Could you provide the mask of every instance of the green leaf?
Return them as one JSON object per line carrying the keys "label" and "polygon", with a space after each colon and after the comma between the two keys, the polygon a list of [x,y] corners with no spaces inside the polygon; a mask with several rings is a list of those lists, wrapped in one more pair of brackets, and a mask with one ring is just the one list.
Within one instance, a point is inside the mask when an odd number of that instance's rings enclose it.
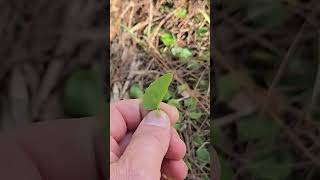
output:
{"label": "green leaf", "polygon": [[176,123],[174,126],[174,127],[177,131],[181,131],[180,130],[183,124],[181,123]]}
{"label": "green leaf", "polygon": [[143,96],[143,92],[138,84],[133,84],[135,85],[132,85],[129,91],[129,94],[130,98],[141,98]]}
{"label": "green leaf", "polygon": [[183,19],[187,16],[187,10],[184,8],[180,8],[175,10],[174,11],[173,13],[175,17]]}
{"label": "green leaf", "polygon": [[209,177],[207,175],[203,175],[201,179],[202,180],[209,180]]}
{"label": "green leaf", "polygon": [[189,49],[185,48],[184,47],[180,53],[179,57],[183,59],[186,59],[192,57],[192,53]]}
{"label": "green leaf", "polygon": [[170,8],[168,6],[162,5],[160,7],[160,12],[163,13],[169,13],[170,12]]}
{"label": "green leaf", "polygon": [[173,47],[171,50],[172,55],[176,57],[179,57],[180,53],[181,53],[182,49],[181,47]]}
{"label": "green leaf", "polygon": [[260,114],[255,113],[255,114],[244,117],[239,120],[238,132],[238,136],[241,142],[242,141],[248,141],[257,139],[264,140],[268,141],[273,139],[273,137],[277,131],[278,129],[278,125],[277,127],[273,120],[265,116],[261,116],[261,119],[259,115]]}
{"label": "green leaf", "polygon": [[179,101],[175,99],[172,99],[168,101],[168,104],[177,108],[180,108],[181,106],[180,102]]}
{"label": "green leaf", "polygon": [[290,165],[292,164],[285,164],[277,161],[272,157],[269,158],[264,160],[262,160],[258,162],[254,162],[250,163],[253,167],[250,168],[251,173],[256,177],[259,177],[259,179],[270,180],[283,180],[287,178],[291,172],[291,168]]}
{"label": "green leaf", "polygon": [[164,75],[155,81],[151,83],[147,89],[146,88],[145,93],[143,96],[143,105],[146,111],[147,110],[154,110],[159,109],[160,102],[162,101],[164,97],[168,90],[168,89],[173,77],[173,73],[169,73]]}
{"label": "green leaf", "polygon": [[257,151],[254,156],[249,162],[249,167],[248,169],[253,176],[257,179],[268,180],[282,180],[287,179],[287,178],[290,174],[292,170],[292,164],[294,163],[293,159],[294,155],[289,151],[285,148],[281,147],[281,145],[280,145],[276,147],[278,148],[268,147],[264,146],[264,148],[255,147]]}
{"label": "green leaf", "polygon": [[192,111],[189,115],[190,119],[197,120],[204,114],[199,110],[194,110],[196,111]]}
{"label": "green leaf", "polygon": [[176,57],[178,57],[182,59],[187,59],[191,57],[192,57],[192,52],[187,48],[175,47],[174,46],[171,50],[172,55]]}
{"label": "green leaf", "polygon": [[208,28],[204,27],[202,27],[198,29],[198,33],[200,34],[204,34],[204,33],[208,32]]}
{"label": "green leaf", "polygon": [[208,32],[208,28],[204,27],[199,28],[196,32],[197,36],[200,38],[204,37],[207,32]]}
{"label": "green leaf", "polygon": [[196,61],[191,61],[189,62],[188,63],[187,68],[189,69],[196,70],[200,68],[201,67],[199,63]]}
{"label": "green leaf", "polygon": [[185,84],[181,85],[179,85],[178,88],[178,93],[180,94],[185,91],[187,90],[187,85]]}
{"label": "green leaf", "polygon": [[163,101],[167,102],[168,101],[172,98],[172,94],[174,94],[169,90],[168,90],[163,99]]}
{"label": "green leaf", "polygon": [[204,136],[196,135],[194,138],[193,142],[194,142],[196,146],[201,146],[205,141]]}
{"label": "green leaf", "polygon": [[163,33],[165,34],[162,34],[160,38],[164,45],[166,46],[170,46],[175,44],[176,43],[176,39],[175,38],[172,34],[168,33]]}
{"label": "green leaf", "polygon": [[70,77],[66,81],[63,93],[63,102],[64,112],[68,115],[72,117],[80,117],[91,116],[95,115],[98,111],[100,106],[100,100],[102,97],[102,93],[99,85],[97,76],[91,71],[87,70],[79,70],[73,73],[72,73]]}
{"label": "green leaf", "polygon": [[198,58],[199,58],[199,60],[205,61],[209,61],[210,59],[210,51],[209,50],[205,50],[205,51],[200,52],[200,54]]}
{"label": "green leaf", "polygon": [[209,81],[207,80],[200,80],[199,84],[199,88],[205,90],[207,90],[209,86]]}
{"label": "green leaf", "polygon": [[218,86],[219,101],[222,101],[227,102],[232,99],[232,98],[240,89],[241,88],[240,83],[237,79],[237,74],[235,73],[230,73],[228,74],[223,76],[218,79],[218,83],[217,88]]}
{"label": "green leaf", "polygon": [[190,109],[195,109],[196,108],[197,102],[194,98],[189,98],[185,100],[184,101],[184,105]]}
{"label": "green leaf", "polygon": [[210,160],[210,155],[208,151],[205,147],[199,147],[201,148],[197,149],[196,153],[196,157],[200,160],[204,162],[209,162]]}

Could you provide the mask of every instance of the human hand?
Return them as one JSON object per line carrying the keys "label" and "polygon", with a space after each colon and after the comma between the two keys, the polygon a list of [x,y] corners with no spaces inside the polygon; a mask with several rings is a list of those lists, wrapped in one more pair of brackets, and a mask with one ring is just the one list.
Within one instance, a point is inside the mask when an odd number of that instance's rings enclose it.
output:
{"label": "human hand", "polygon": [[108,164],[106,161],[106,146],[104,127],[105,121],[99,118],[81,118],[77,119],[68,119],[47,121],[39,123],[35,123],[30,126],[16,129],[0,133],[0,179],[9,180],[88,180],[103,180],[107,179],[107,174]]}
{"label": "human hand", "polygon": [[160,113],[155,111],[149,112],[144,111],[140,105],[140,100],[123,100],[111,104],[110,109],[110,180],[159,180],[163,174],[176,180],[184,179],[187,174],[187,168],[182,159],[185,155],[186,149],[184,142],[179,137],[172,125],[178,120],[179,114],[177,109],[164,103],[161,103],[160,108]]}

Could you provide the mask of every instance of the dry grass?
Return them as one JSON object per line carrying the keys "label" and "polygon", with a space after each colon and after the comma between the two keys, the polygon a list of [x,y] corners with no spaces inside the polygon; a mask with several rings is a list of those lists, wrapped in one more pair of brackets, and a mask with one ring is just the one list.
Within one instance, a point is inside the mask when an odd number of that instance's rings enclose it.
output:
{"label": "dry grass", "polygon": [[[198,121],[190,120],[188,109],[182,105],[179,109],[182,116],[182,126],[179,132],[181,136],[187,144],[187,154],[185,159],[190,165],[188,179],[198,179],[209,174],[209,164],[197,160],[195,151],[200,147],[194,143],[194,138],[201,135],[205,139],[201,146],[207,146],[209,142],[209,100],[210,86],[204,90],[199,89],[199,84],[201,80],[209,81],[209,56],[206,60],[201,59],[205,53],[209,53],[209,31],[199,40],[196,31],[201,27],[205,27],[210,28],[208,22],[204,19],[199,10],[202,10],[209,14],[209,6],[207,1],[171,1],[173,2],[161,0],[157,1],[120,1],[115,0],[111,2],[111,29],[110,33],[111,43],[111,86],[112,90],[111,100],[128,99],[128,91],[131,85],[136,83],[145,87],[157,77],[165,72],[174,72],[174,81],[171,90],[176,90],[179,85],[187,85],[187,89],[184,93],[177,94],[177,100],[181,102],[186,99],[193,98],[198,102],[197,106],[204,114]],[[171,56],[169,48],[164,46],[159,39],[163,30],[168,31],[176,37],[177,46],[187,48],[191,50],[193,54],[192,60],[198,63],[199,67],[194,69],[188,68],[186,64]],[[172,10],[179,8],[186,8],[188,12],[184,19],[179,19],[173,15]],[[168,12],[162,12],[164,6],[169,8]]]}

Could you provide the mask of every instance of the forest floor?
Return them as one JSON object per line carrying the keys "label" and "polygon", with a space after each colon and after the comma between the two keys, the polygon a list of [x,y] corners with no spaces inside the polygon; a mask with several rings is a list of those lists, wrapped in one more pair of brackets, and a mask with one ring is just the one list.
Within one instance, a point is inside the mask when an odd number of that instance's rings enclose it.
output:
{"label": "forest floor", "polygon": [[320,133],[320,106],[319,99],[320,93],[319,39],[319,7],[317,1],[291,1],[287,0],[275,1],[256,0],[252,1],[241,0],[237,1],[226,0],[228,1],[217,1],[214,11],[215,15],[214,19],[215,45],[212,52],[217,76],[218,93],[215,111],[213,143],[220,157],[222,174],[222,179],[249,179],[284,180],[307,179],[312,180],[319,179],[320,151],[319,137]]}
{"label": "forest floor", "polygon": [[151,1],[153,0],[134,1],[124,0],[126,1],[111,0],[111,28],[110,32],[111,46],[111,77],[112,101],[131,98],[139,98],[146,87],[154,80],[161,75],[167,72],[172,72],[174,75],[174,80],[172,84],[169,88],[169,92],[165,102],[177,107],[180,113],[180,118],[178,122],[175,126],[181,137],[186,142],[187,148],[187,153],[185,159],[189,168],[189,172],[188,179],[209,179],[209,136],[210,132],[209,123],[210,99],[209,69],[210,57],[209,46],[210,48],[209,30],[210,22],[209,1],[188,1],[184,0],[176,1],[167,0]]}

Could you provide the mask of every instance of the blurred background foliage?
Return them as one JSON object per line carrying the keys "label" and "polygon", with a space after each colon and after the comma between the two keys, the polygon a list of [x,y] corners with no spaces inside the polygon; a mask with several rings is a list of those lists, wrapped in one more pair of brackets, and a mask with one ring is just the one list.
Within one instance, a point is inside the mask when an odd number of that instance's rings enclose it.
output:
{"label": "blurred background foliage", "polygon": [[0,1],[0,87],[1,103],[0,110],[1,114],[0,121],[1,130],[24,126],[34,122],[77,117],[92,116],[99,112],[100,105],[103,101],[102,94],[102,73],[106,68],[102,62],[105,60],[105,39],[106,39],[103,16],[103,1],[70,0],[66,1],[32,0],[28,1]]}
{"label": "blurred background foliage", "polygon": [[320,137],[320,109],[319,98],[320,91],[319,16],[319,2],[315,0],[281,0],[277,1],[261,0],[227,0],[221,1],[217,0],[214,5],[214,41],[213,54],[217,76],[217,104],[214,108],[215,116],[211,133],[211,141],[218,153],[221,162],[222,180],[237,179],[278,180],[299,180],[304,179],[315,180],[320,178]]}

